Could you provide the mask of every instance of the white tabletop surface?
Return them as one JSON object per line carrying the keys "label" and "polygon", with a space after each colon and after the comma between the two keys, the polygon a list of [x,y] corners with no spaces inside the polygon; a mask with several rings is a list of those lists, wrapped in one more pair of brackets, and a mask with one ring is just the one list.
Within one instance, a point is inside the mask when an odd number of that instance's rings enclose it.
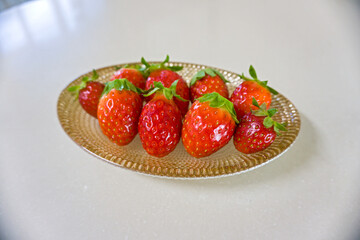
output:
{"label": "white tabletop surface", "polygon": [[[0,239],[10,240],[15,239],[37,240],[48,239],[341,239],[360,239],[360,233],[360,33],[360,2],[355,0],[303,1],[218,1],[131,1],[46,0],[30,2],[0,13]],[[149,177],[104,163],[81,149],[63,131],[57,118],[56,105],[59,94],[70,81],[94,68],[138,60],[143,56],[150,60],[162,60],[167,53],[175,61],[200,63],[240,73],[246,72],[250,64],[254,64],[260,77],[270,80],[271,86],[287,96],[297,107],[301,114],[302,128],[295,145],[277,160],[263,167],[241,175],[209,180],[172,180]]]}

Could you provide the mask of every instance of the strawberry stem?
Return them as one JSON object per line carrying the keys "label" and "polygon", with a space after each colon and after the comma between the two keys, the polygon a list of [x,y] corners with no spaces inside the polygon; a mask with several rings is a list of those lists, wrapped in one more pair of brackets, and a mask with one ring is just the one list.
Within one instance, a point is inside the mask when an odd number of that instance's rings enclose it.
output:
{"label": "strawberry stem", "polygon": [[178,71],[182,70],[184,68],[181,66],[167,66],[167,64],[169,61],[169,55],[167,55],[164,61],[159,64],[150,64],[146,61],[144,57],[141,58],[141,62],[145,65],[144,73],[145,72],[147,76],[152,72],[161,69],[170,70],[175,72]]}
{"label": "strawberry stem", "polygon": [[127,64],[123,66],[116,66],[114,67],[116,71],[117,71],[124,68],[129,69],[133,69],[137,70],[142,74],[144,78],[147,78],[148,77],[145,72],[146,68],[146,66],[144,65],[135,64],[131,65],[129,64]]}
{"label": "strawberry stem", "polygon": [[76,96],[76,100],[79,96],[79,92],[86,87],[87,83],[93,81],[97,80],[100,77],[94,68],[92,71],[92,76],[90,77],[86,76],[82,78],[80,85],[72,86],[67,89],[70,92],[75,94]]}
{"label": "strawberry stem", "polygon": [[107,82],[101,96],[106,95],[113,89],[120,90],[118,91],[125,90],[129,90],[135,92],[139,94],[143,93],[143,90],[140,89],[135,86],[129,81],[125,78],[121,79],[116,79],[113,81]]}
{"label": "strawberry stem", "polygon": [[168,100],[174,99],[172,98],[175,97],[182,101],[189,101],[184,99],[181,96],[176,93],[176,88],[178,81],[179,80],[175,80],[169,88],[164,87],[164,85],[160,82],[153,82],[153,87],[147,91],[144,95],[146,97],[151,95],[155,93],[159,93],[163,94]]}
{"label": "strawberry stem", "polygon": [[225,110],[229,112],[233,119],[238,125],[239,121],[237,118],[235,110],[232,102],[222,96],[218,93],[217,92],[213,92],[211,93],[204,94],[202,97],[195,99],[198,100],[200,102],[209,102],[210,107],[216,108],[220,108]]}
{"label": "strawberry stem", "polygon": [[268,86],[267,85],[268,81],[262,81],[257,78],[257,75],[255,69],[252,65],[250,65],[249,72],[249,73],[252,78],[246,77],[243,72],[241,75],[239,75],[240,78],[246,81],[252,81],[257,83],[268,90],[269,91],[273,94],[276,95],[279,93],[274,89]]}
{"label": "strawberry stem", "polygon": [[253,97],[252,101],[253,105],[259,108],[258,110],[252,110],[252,114],[256,116],[265,116],[263,123],[263,125],[267,128],[274,127],[275,132],[279,135],[280,135],[280,131],[287,131],[286,127],[287,123],[286,122],[281,124],[273,120],[272,117],[273,116],[277,113],[277,109],[273,108],[272,108],[268,110],[266,109],[266,105],[264,102],[260,107],[259,104],[254,97]]}
{"label": "strawberry stem", "polygon": [[206,74],[210,75],[211,77],[215,77],[217,74],[224,82],[225,83],[229,82],[229,81],[225,79],[225,78],[218,70],[210,68],[206,68],[199,71],[194,75],[190,83],[190,86],[194,85],[196,82],[197,81],[201,79],[206,76]]}

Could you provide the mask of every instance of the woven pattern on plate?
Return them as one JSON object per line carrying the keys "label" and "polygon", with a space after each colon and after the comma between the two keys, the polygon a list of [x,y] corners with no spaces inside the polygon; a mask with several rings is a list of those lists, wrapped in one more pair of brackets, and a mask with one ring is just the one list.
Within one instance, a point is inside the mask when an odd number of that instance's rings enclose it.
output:
{"label": "woven pattern on plate", "polygon": [[[138,134],[135,139],[127,146],[118,146],[110,141],[101,131],[97,120],[86,113],[81,107],[77,100],[66,90],[69,86],[78,85],[81,81],[82,77],[91,75],[91,71],[76,79],[67,86],[60,94],[57,107],[59,121],[65,131],[70,137],[74,141],[81,147],[99,158],[108,162],[124,168],[147,174],[166,177],[181,178],[202,178],[223,176],[241,173],[255,168],[262,165],[279,156],[290,147],[295,140],[299,132],[301,123],[299,113],[293,104],[285,97],[281,94],[274,96],[271,106],[277,108],[278,112],[273,119],[279,122],[288,122],[288,131],[277,137],[272,145],[263,151],[257,153],[245,155],[237,151],[234,146],[232,140],[224,147],[212,155],[204,158],[197,159],[189,155],[184,148],[181,141],[173,152],[162,158],[151,157],[142,147]],[[203,65],[177,62],[173,62],[169,65],[185,67],[179,73],[188,83],[196,72],[207,67]],[[227,85],[230,95],[242,81],[236,73],[231,72],[216,68],[220,72],[230,81]],[[114,65],[97,70],[100,82],[108,82],[115,70]],[[126,64],[115,65],[122,66]]]}

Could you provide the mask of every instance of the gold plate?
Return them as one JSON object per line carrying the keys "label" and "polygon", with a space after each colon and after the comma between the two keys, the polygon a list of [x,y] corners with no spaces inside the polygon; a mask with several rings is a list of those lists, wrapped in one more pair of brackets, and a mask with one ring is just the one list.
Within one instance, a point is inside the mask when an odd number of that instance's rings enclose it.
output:
{"label": "gold plate", "polygon": [[[288,123],[287,127],[288,131],[277,137],[271,146],[263,151],[248,155],[238,152],[235,148],[232,140],[224,147],[217,152],[207,157],[198,159],[191,156],[186,152],[181,142],[177,146],[173,152],[162,158],[151,157],[142,147],[140,139],[138,135],[129,145],[121,147],[110,141],[106,136],[102,134],[98,121],[85,112],[72,94],[67,91],[68,87],[80,84],[81,80],[84,76],[92,76],[90,72],[79,77],[69,84],[61,93],[58,100],[57,109],[59,120],[63,128],[73,141],[90,153],[107,162],[125,168],[142,173],[157,176],[176,178],[207,178],[232,175],[242,173],[254,169],[267,163],[283,154],[294,142],[299,132],[301,123],[300,117],[298,112],[294,105],[282,94],[274,95],[271,106],[278,109],[278,113],[274,116],[274,120]],[[183,70],[178,73],[189,83],[192,77],[197,71],[209,67],[204,65],[178,62],[170,62],[169,66],[183,66]],[[236,73],[216,68],[220,72],[230,81],[227,85],[230,95],[242,81]],[[115,70],[114,65],[97,70],[100,82],[108,82]],[[115,65],[118,66],[124,66],[125,64]]]}

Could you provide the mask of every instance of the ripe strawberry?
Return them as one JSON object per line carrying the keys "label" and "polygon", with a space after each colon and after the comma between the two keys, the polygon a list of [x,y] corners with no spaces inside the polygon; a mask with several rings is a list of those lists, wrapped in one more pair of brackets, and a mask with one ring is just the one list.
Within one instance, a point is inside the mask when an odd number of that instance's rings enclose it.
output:
{"label": "ripe strawberry", "polygon": [[217,151],[229,142],[234,132],[236,124],[238,122],[234,108],[231,102],[214,91],[213,93],[206,94],[195,101],[186,115],[185,118],[182,130],[182,141],[187,152],[191,155],[198,158],[208,156]]}
{"label": "ripe strawberry", "polygon": [[218,93],[222,96],[228,99],[229,97],[229,93],[226,84],[228,82],[220,72],[214,69],[209,68],[205,68],[207,69],[200,70],[192,79],[190,83],[190,90],[191,100],[192,102],[196,99],[202,96],[207,93],[217,92]]}
{"label": "ripe strawberry", "polygon": [[129,81],[134,85],[139,88],[143,90],[145,90],[145,87],[146,79],[144,76],[144,68],[143,68],[139,65],[125,65],[124,67],[117,70],[110,79],[110,81],[112,81],[116,79],[120,79],[125,78]]}
{"label": "ripe strawberry", "polygon": [[173,96],[183,99],[178,95],[176,93],[176,86],[178,82],[175,81],[170,88],[166,88],[159,82],[154,82],[154,88],[146,95],[155,94],[154,97],[145,105],[141,114],[138,127],[139,129],[139,134],[143,147],[150,155],[158,157],[164,157],[174,150],[180,139],[181,129],[182,124],[180,111],[173,100]]}
{"label": "ripe strawberry", "polygon": [[249,73],[253,79],[244,76],[244,74],[240,75],[239,74],[240,78],[244,80],[235,90],[231,96],[230,101],[234,104],[235,110],[239,119],[247,113],[248,113],[252,110],[258,109],[252,105],[252,99],[253,97],[258,101],[260,105],[264,103],[266,104],[267,108],[269,108],[271,103],[272,98],[271,93],[275,95],[279,93],[272,88],[266,85],[268,81],[260,81],[257,77],[256,72],[252,64],[249,69]]}
{"label": "ripe strawberry", "polygon": [[68,91],[71,92],[75,93],[77,98],[79,99],[79,102],[82,107],[87,113],[96,118],[97,116],[97,109],[99,101],[100,98],[104,88],[104,84],[95,81],[99,77],[96,71],[94,70],[93,69],[93,74],[91,78],[87,77],[89,76],[83,77],[81,84],[77,86],[73,86],[68,88]]}
{"label": "ripe strawberry", "polygon": [[97,115],[102,132],[113,142],[121,146],[126,145],[132,141],[138,132],[137,126],[142,107],[142,100],[139,94],[140,90],[126,79],[116,79],[116,80],[108,82],[105,87],[104,91],[99,103]]}
{"label": "ripe strawberry", "polygon": [[274,121],[271,117],[278,111],[273,108],[266,111],[266,103],[263,103],[260,107],[257,101],[253,97],[253,105],[260,109],[249,113],[243,116],[240,123],[235,132],[234,137],[234,144],[236,149],[241,152],[246,154],[253,153],[264,150],[265,149],[272,144],[280,130],[282,131],[286,131],[285,124],[281,124]]}
{"label": "ripe strawberry", "polygon": [[[159,64],[154,64],[150,65],[143,57],[142,62],[146,67],[145,73],[149,75],[146,82],[146,90],[152,88],[154,82],[160,82],[165,86],[163,87],[169,88],[174,81],[179,80],[176,88],[176,93],[186,100],[189,100],[190,98],[189,88],[187,84],[184,80],[180,75],[175,72],[180,71],[183,67],[175,66],[165,66],[165,64],[169,62],[169,55],[163,62]],[[175,102],[184,117],[188,110],[189,102],[187,101],[182,101],[178,99],[174,99]],[[145,100],[149,101],[154,96],[150,96]]]}

